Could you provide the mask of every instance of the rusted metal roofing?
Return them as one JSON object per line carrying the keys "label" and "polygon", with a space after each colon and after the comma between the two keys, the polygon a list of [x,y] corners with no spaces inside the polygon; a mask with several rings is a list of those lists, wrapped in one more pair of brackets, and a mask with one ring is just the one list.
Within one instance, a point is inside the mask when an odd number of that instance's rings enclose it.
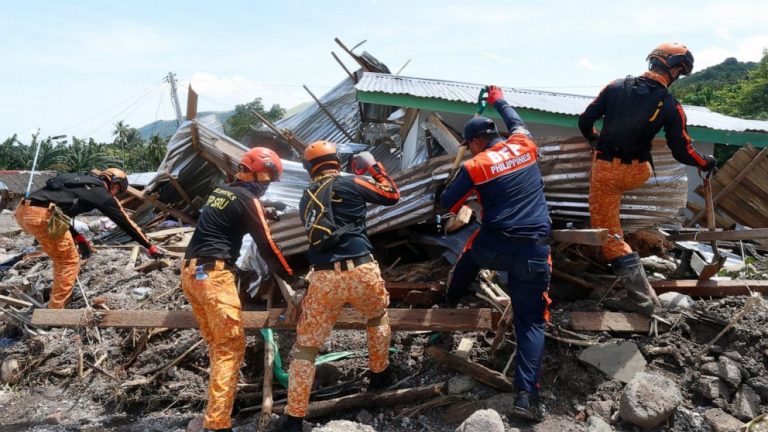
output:
{"label": "rusted metal roofing", "polygon": [[[12,193],[19,194],[24,194],[26,191],[31,171],[3,170],[0,173],[0,190],[6,190]],[[57,171],[36,171],[35,170],[31,188],[33,191],[42,187],[45,186],[46,180],[56,175]]]}
{"label": "rusted metal roofing", "polygon": [[[474,104],[483,85],[478,84],[408,77],[366,72],[355,87],[358,91],[405,95],[419,97]],[[533,109],[552,113],[570,115],[579,115],[594,98],[587,96],[504,87],[505,98],[514,107]],[[719,130],[743,132],[747,131],[768,132],[768,121],[746,120],[715,113],[704,107],[692,106],[685,106],[689,125]]]}

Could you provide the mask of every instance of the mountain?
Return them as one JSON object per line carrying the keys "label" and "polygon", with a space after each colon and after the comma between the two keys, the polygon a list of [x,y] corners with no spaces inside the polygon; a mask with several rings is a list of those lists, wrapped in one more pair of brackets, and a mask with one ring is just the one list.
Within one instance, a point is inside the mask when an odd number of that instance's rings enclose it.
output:
{"label": "mountain", "polygon": [[[148,140],[153,134],[157,134],[163,138],[168,138],[174,134],[178,128],[175,120],[158,120],[138,128],[139,134],[144,140]],[[217,112],[210,111],[198,113],[198,117],[204,117],[210,115],[215,115],[222,124],[224,124],[228,118],[234,114],[234,110],[229,111]]]}
{"label": "mountain", "polygon": [[684,104],[704,106],[708,106],[712,100],[716,91],[742,80],[747,76],[748,72],[756,68],[759,63],[751,62],[740,62],[734,58],[728,58],[721,63],[694,73],[690,76],[681,78],[670,87],[670,92]]}

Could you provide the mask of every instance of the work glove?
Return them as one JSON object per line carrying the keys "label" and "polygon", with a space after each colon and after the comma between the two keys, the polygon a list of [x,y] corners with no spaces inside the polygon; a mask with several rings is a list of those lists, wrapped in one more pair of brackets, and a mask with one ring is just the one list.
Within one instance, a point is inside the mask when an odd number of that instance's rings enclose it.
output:
{"label": "work glove", "polygon": [[277,210],[273,207],[265,207],[265,216],[268,220],[273,221],[279,221],[280,217]]}
{"label": "work glove", "polygon": [[495,102],[499,100],[504,99],[503,90],[497,86],[492,85],[487,87],[488,92],[487,101],[488,105],[493,106]]}
{"label": "work glove", "polygon": [[364,151],[353,156],[351,164],[351,167],[354,173],[358,175],[362,175],[366,173],[370,168],[377,164],[377,163],[373,155],[369,151]]}
{"label": "work glove", "polygon": [[82,259],[90,258],[93,252],[93,249],[90,243],[83,234],[78,233],[78,234],[74,236],[74,240],[78,248],[79,254]]}
{"label": "work glove", "polygon": [[165,257],[165,253],[159,248],[155,245],[151,245],[147,250],[148,255],[152,258],[156,259],[160,259]]}
{"label": "work glove", "polygon": [[705,158],[706,164],[702,169],[708,179],[717,171],[717,160],[711,155],[707,155],[703,157]]}

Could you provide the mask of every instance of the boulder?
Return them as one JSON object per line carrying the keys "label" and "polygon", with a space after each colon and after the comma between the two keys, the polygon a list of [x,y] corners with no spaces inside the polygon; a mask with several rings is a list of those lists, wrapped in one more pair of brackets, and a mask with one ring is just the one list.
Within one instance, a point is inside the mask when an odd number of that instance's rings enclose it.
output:
{"label": "boulder", "polygon": [[491,409],[486,409],[477,411],[464,421],[455,431],[458,432],[504,432],[505,430],[504,424],[499,413]]}
{"label": "boulder", "polygon": [[744,421],[748,421],[760,414],[760,397],[753,389],[746,385],[743,385],[737,392],[732,402],[732,414],[737,418]]}
{"label": "boulder", "polygon": [[612,400],[607,400],[603,401],[591,401],[587,403],[587,412],[592,416],[599,416],[606,420],[610,419],[615,405]]}
{"label": "boulder", "polygon": [[7,383],[12,385],[17,384],[21,381],[22,376],[21,369],[19,362],[14,358],[6,358],[0,366],[0,379],[2,379],[2,382]]}
{"label": "boulder", "polygon": [[696,304],[692,297],[688,295],[682,294],[678,292],[669,291],[658,296],[659,300],[665,308],[674,310],[681,309],[689,309],[693,308]]}
{"label": "boulder", "polygon": [[627,422],[643,428],[650,429],[661,424],[672,415],[677,407],[683,400],[679,386],[673,381],[659,374],[640,372],[626,385],[622,394],[619,407],[621,418]]}
{"label": "boulder", "polygon": [[712,428],[707,422],[702,414],[693,410],[689,410],[682,406],[680,406],[676,411],[673,420],[674,430],[686,431],[709,432],[713,432]]}
{"label": "boulder", "polygon": [[738,432],[743,423],[719,408],[714,408],[707,410],[704,414],[704,418],[711,427],[714,432]]}

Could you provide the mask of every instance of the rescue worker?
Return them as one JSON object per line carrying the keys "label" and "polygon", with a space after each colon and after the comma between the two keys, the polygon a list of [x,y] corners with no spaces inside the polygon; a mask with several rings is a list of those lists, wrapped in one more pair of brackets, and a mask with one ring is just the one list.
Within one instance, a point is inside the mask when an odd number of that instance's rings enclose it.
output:
{"label": "rescue worker", "polygon": [[85,236],[75,231],[71,224],[75,216],[95,209],[99,210],[121,228],[134,240],[147,249],[149,256],[155,258],[163,257],[163,253],[149,241],[142,231],[127,215],[115,196],[127,190],[128,182],[125,172],[117,168],[109,168],[96,175],[88,173],[76,174],[66,173],[50,178],[43,187],[33,192],[19,204],[15,212],[15,219],[24,231],[36,238],[43,250],[53,261],[53,283],[48,308],[53,309],[64,309],[69,302],[80,267],[80,257],[78,249],[85,259],[90,255],[92,248]]}
{"label": "rescue worker", "polygon": [[544,331],[548,316],[548,292],[551,275],[550,247],[551,223],[544,194],[537,147],[523,121],[516,112],[504,99],[502,89],[489,85],[487,100],[500,114],[510,134],[506,140],[500,136],[494,121],[481,115],[469,120],[464,127],[464,142],[473,157],[464,163],[441,195],[441,205],[455,214],[472,194],[476,194],[482,206],[482,225],[469,239],[452,272],[447,291],[448,305],[455,305],[466,292],[482,268],[508,272],[507,286],[514,312],[514,325],[518,347],[515,359],[514,383],[517,392],[514,402],[516,413],[533,420],[542,420],[546,413],[539,400],[539,380],[544,348]]}
{"label": "rescue worker", "polygon": [[[582,133],[593,146],[593,161],[591,170],[589,204],[592,227],[609,229],[610,239],[600,248],[610,262],[627,290],[627,295],[619,299],[607,299],[606,305],[612,308],[651,315],[660,304],[648,280],[637,253],[624,241],[620,220],[620,207],[622,195],[627,191],[641,187],[650,177],[652,172],[651,143],[656,134],[664,127],[667,145],[677,161],[711,173],[716,167],[715,157],[702,155],[694,149],[686,128],[686,116],[680,103],[666,89],[682,75],[692,73],[694,57],[684,45],[676,43],[662,43],[648,55],[649,70],[639,77],[619,79],[607,85],[579,117],[579,127]],[[598,119],[603,119],[603,127],[599,134],[593,126]]]}
{"label": "rescue worker", "polygon": [[[393,205],[398,202],[400,195],[394,182],[369,152],[362,152],[353,160],[353,170],[359,175],[341,176],[336,144],[326,141],[318,141],[309,145],[304,152],[304,165],[313,181],[300,202],[300,217],[308,232],[312,229],[311,225],[319,222],[316,217],[317,197],[309,194],[321,184],[330,180],[331,193],[327,202],[331,207],[332,223],[341,228],[338,237],[328,246],[312,245],[311,236],[308,257],[312,269],[308,277],[309,285],[301,306],[302,310],[296,330],[297,334],[289,374],[288,405],[278,427],[279,431],[301,431],[314,378],[316,354],[328,337],[344,305],[348,303],[368,319],[367,332],[371,379],[369,389],[383,389],[388,383],[388,353],[391,331],[386,311],[389,299],[378,265],[371,253],[373,249],[365,228],[366,203]],[[373,179],[361,176],[367,172]]]}
{"label": "rescue worker", "polygon": [[281,159],[274,151],[263,147],[255,147],[243,154],[234,182],[213,189],[202,209],[198,223],[186,251],[181,276],[181,285],[199,325],[202,336],[209,345],[210,372],[207,407],[203,423],[204,431],[230,431],[232,414],[239,371],[244,355],[246,343],[241,315],[242,311],[234,271],[244,235],[250,234],[271,270],[291,284],[296,281],[291,268],[272,237],[260,199],[272,181],[278,181],[283,170]]}

